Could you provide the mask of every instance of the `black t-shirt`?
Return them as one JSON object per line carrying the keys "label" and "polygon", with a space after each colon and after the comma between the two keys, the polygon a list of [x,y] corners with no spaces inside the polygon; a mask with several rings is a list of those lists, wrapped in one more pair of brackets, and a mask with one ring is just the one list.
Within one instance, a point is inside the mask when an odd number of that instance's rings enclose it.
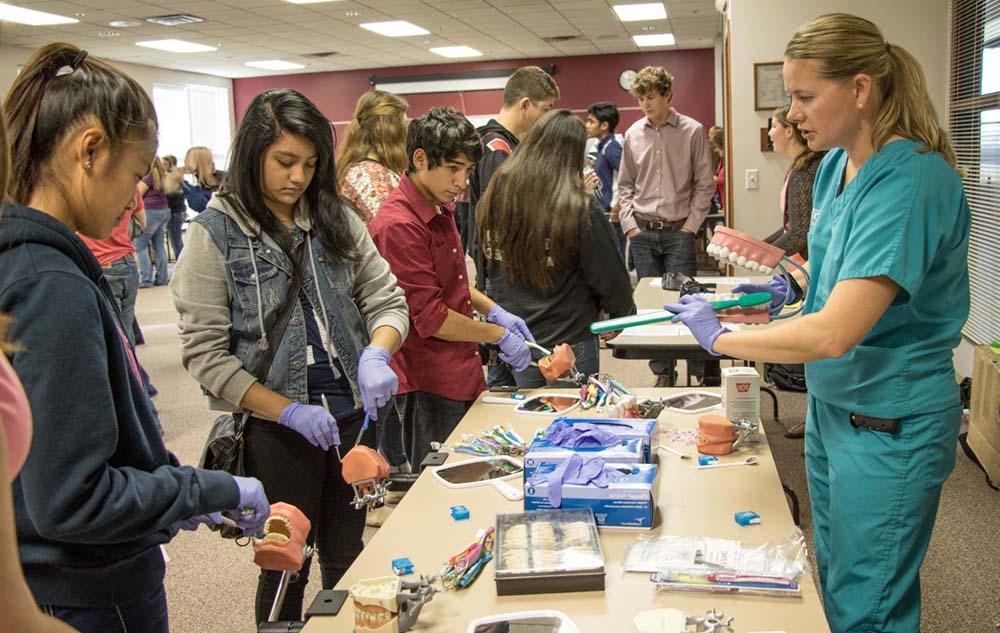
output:
{"label": "black t-shirt", "polygon": [[322,406],[322,395],[326,395],[329,409],[335,418],[342,419],[355,413],[354,399],[350,386],[339,358],[333,356],[333,367],[327,354],[317,316],[305,292],[300,290],[299,299],[303,314],[306,330],[308,351],[311,361],[307,367],[307,382],[310,404]]}

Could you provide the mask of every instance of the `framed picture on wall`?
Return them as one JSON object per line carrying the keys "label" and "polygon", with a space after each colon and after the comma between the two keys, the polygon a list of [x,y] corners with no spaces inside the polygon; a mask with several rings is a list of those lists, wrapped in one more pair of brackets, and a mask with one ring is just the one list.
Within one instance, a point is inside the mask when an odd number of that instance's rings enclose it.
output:
{"label": "framed picture on wall", "polygon": [[772,110],[788,102],[788,96],[785,90],[782,72],[783,62],[754,63],[754,96],[755,110]]}

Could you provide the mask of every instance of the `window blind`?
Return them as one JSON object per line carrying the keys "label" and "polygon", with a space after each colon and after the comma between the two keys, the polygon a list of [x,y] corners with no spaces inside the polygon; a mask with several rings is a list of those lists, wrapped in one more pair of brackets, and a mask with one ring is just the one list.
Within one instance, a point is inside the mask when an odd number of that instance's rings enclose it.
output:
{"label": "window blind", "polygon": [[1000,253],[1000,0],[951,0],[951,67],[949,93],[949,129],[959,165],[964,171],[963,182],[972,213],[972,230],[970,238],[969,267],[972,300],[970,315],[963,332],[967,337],[979,345],[1000,338],[1000,265],[997,258]]}

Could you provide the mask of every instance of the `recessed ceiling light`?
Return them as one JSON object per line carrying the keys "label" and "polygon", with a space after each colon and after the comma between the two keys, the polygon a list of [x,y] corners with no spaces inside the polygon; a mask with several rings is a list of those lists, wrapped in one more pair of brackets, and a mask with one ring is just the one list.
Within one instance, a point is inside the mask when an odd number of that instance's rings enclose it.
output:
{"label": "recessed ceiling light", "polygon": [[118,37],[122,34],[118,31],[99,31],[97,35],[101,37],[110,38]]}
{"label": "recessed ceiling light", "polygon": [[292,62],[288,62],[283,60],[262,60],[260,61],[256,61],[246,62],[245,65],[251,67],[268,70],[273,70],[277,71],[284,70],[291,70],[305,68],[305,65]]}
{"label": "recessed ceiling light", "polygon": [[78,19],[10,5],[5,3],[0,3],[0,21],[5,21],[34,26],[68,24],[79,23]]}
{"label": "recessed ceiling light", "polygon": [[467,46],[452,46],[450,47],[437,47],[429,49],[431,52],[444,57],[454,58],[475,57],[483,56],[483,53]]}
{"label": "recessed ceiling light", "polygon": [[387,21],[383,22],[366,23],[360,24],[361,27],[384,36],[393,37],[400,37],[420,35],[426,35],[430,33],[428,30],[413,24],[406,21]]}
{"label": "recessed ceiling light", "polygon": [[666,19],[667,15],[665,7],[662,2],[656,3],[626,4],[613,6],[614,10],[621,22],[652,20]]}
{"label": "recessed ceiling light", "polygon": [[668,33],[666,34],[660,34],[638,35],[633,36],[633,40],[637,46],[644,47],[671,46],[675,44],[674,34]]}
{"label": "recessed ceiling light", "polygon": [[141,26],[143,22],[132,20],[113,20],[108,23],[109,26],[116,28],[128,28],[132,27]]}
{"label": "recessed ceiling light", "polygon": [[177,53],[188,53],[209,52],[217,50],[215,47],[195,43],[177,39],[165,39],[161,40],[154,40],[135,42],[139,46]]}

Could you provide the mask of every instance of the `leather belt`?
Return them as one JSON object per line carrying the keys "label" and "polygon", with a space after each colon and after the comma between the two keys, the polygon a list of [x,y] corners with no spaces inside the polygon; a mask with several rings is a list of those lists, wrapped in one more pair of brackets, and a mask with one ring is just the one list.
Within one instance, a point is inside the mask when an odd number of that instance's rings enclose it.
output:
{"label": "leather belt", "polygon": [[673,221],[652,220],[647,220],[640,217],[635,217],[635,221],[640,228],[644,230],[661,230],[665,229],[674,230],[678,230],[683,227],[687,219],[685,218]]}

